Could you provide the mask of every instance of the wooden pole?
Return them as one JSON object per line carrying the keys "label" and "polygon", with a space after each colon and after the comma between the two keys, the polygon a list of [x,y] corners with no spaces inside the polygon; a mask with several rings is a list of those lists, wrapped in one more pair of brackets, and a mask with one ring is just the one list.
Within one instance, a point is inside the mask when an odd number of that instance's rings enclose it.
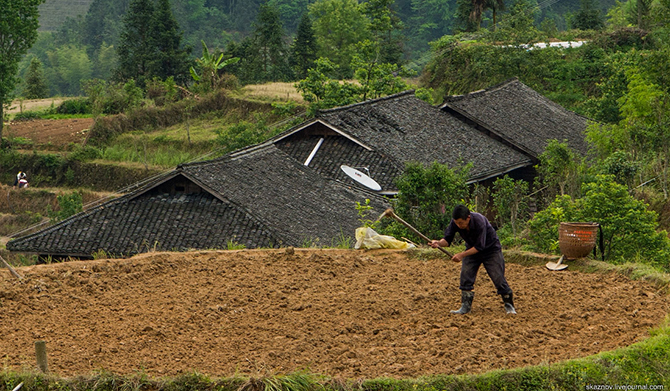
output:
{"label": "wooden pole", "polygon": [[38,367],[40,371],[46,374],[48,371],[47,355],[46,348],[46,341],[35,341],[36,358]]}
{"label": "wooden pole", "polygon": [[[405,226],[422,239],[428,243],[430,243],[431,240],[408,223],[394,213],[392,209],[387,209],[382,216],[386,215],[392,217]],[[448,251],[442,247],[437,247],[438,251],[439,250],[451,258],[454,256]]]}
{"label": "wooden pole", "polygon": [[20,280],[22,279],[22,278],[9,263],[8,264],[2,256],[0,256],[0,260],[4,265],[10,272],[13,276]]}

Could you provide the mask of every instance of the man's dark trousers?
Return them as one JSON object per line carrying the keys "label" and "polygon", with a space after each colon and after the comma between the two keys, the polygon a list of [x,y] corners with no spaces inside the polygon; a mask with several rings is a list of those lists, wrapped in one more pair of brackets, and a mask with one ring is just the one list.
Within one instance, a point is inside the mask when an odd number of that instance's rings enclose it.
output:
{"label": "man's dark trousers", "polygon": [[503,295],[511,294],[512,291],[507,282],[504,275],[505,267],[503,255],[501,250],[497,250],[489,253],[479,254],[472,256],[468,256],[463,259],[461,267],[460,284],[460,289],[467,291],[473,290],[479,266],[483,264],[488,274],[495,286],[498,294]]}

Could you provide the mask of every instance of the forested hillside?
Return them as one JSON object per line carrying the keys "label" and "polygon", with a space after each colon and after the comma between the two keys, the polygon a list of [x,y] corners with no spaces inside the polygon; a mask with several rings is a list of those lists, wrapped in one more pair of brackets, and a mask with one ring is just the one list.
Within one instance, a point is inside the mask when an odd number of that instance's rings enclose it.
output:
{"label": "forested hillside", "polygon": [[74,18],[86,15],[93,0],[47,0],[39,6],[40,18],[40,31],[57,31],[68,18]]}
{"label": "forested hillside", "polygon": [[[591,9],[601,21],[613,4],[611,0],[503,0],[488,3],[475,0],[377,0],[371,1],[341,0],[170,0],[169,4],[175,27],[171,32],[182,49],[190,55],[191,61],[202,55],[203,43],[210,49],[226,51],[228,57],[241,57],[240,64],[229,69],[245,84],[273,80],[299,80],[305,76],[306,66],[296,73],[297,59],[291,56],[301,49],[309,64],[317,57],[328,57],[338,68],[337,75],[344,77],[354,76],[350,63],[355,52],[361,52],[353,46],[366,39],[382,42],[382,61],[402,65],[421,73],[430,56],[430,43],[446,35],[496,29],[498,24],[513,21],[521,9],[535,27],[549,37],[575,27],[586,28],[578,17],[581,9]],[[40,6],[41,35],[19,67],[19,75],[23,80],[34,57],[39,60],[50,95],[78,95],[84,92],[82,80],[119,78],[114,73],[119,58],[118,50],[131,0],[49,0]],[[299,38],[303,16],[308,19],[302,31],[309,34],[302,39],[312,40],[311,45],[296,47],[295,40]],[[637,0],[630,0],[625,7],[634,8]],[[270,57],[259,60],[258,56],[263,50]],[[273,64],[273,71],[267,71],[267,60]],[[263,68],[263,75],[255,74],[258,67]],[[16,92],[22,96],[22,86]],[[616,9],[624,11],[624,4]]]}

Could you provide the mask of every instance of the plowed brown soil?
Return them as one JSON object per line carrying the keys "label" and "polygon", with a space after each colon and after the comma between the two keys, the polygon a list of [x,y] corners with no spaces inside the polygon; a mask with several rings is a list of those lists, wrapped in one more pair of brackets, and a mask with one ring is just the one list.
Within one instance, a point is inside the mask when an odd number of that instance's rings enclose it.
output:
{"label": "plowed brown soil", "polygon": [[56,147],[66,146],[70,143],[80,144],[84,140],[86,135],[85,131],[93,125],[94,121],[92,118],[75,118],[71,119],[46,119],[23,121],[17,121],[6,124],[6,134],[15,137],[21,137],[32,140],[37,145],[43,145],[50,144]]}
{"label": "plowed brown soil", "polygon": [[484,270],[480,270],[473,311],[466,316],[449,315],[449,310],[459,307],[459,265],[443,259],[419,260],[401,251],[384,250],[370,251],[282,249],[179,253],[151,253],[124,260],[99,260],[18,268],[25,278],[19,283],[4,269],[0,270],[0,359],[7,368],[35,367],[34,341],[46,340],[50,370],[66,377],[103,368],[122,375],[142,370],[152,376],[173,375],[194,370],[211,375],[286,373],[299,369],[346,378],[409,377],[431,374],[476,373],[496,369],[556,362],[625,346],[646,338],[650,329],[662,322],[670,307],[668,297],[655,291],[650,285],[615,274],[590,274],[573,271],[551,272],[542,266],[507,265],[507,277],[515,292],[518,316],[507,315]]}

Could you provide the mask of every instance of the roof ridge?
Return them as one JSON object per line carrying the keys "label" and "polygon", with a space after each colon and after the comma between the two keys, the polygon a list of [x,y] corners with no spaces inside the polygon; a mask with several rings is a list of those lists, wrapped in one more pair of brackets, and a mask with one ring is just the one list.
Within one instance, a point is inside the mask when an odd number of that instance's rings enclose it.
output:
{"label": "roof ridge", "polygon": [[230,152],[224,155],[214,159],[194,162],[182,163],[177,166],[175,170],[180,171],[184,169],[193,167],[202,166],[223,162],[235,159],[248,154],[251,154],[267,149],[273,145],[268,140],[255,144],[238,149]]}
{"label": "roof ridge", "polygon": [[405,96],[406,95],[414,94],[415,90],[411,89],[394,94],[381,97],[351,104],[343,106],[327,109],[317,111],[317,118],[319,114],[325,114],[340,111],[347,110],[359,106],[363,106],[375,103],[386,100],[389,100]]}
{"label": "roof ridge", "polygon": [[443,105],[449,102],[453,102],[471,97],[475,97],[479,95],[483,95],[492,91],[496,90],[513,83],[518,82],[523,85],[526,86],[523,82],[521,82],[517,76],[511,78],[486,88],[470,92],[464,94],[452,95],[447,96],[444,100]]}

